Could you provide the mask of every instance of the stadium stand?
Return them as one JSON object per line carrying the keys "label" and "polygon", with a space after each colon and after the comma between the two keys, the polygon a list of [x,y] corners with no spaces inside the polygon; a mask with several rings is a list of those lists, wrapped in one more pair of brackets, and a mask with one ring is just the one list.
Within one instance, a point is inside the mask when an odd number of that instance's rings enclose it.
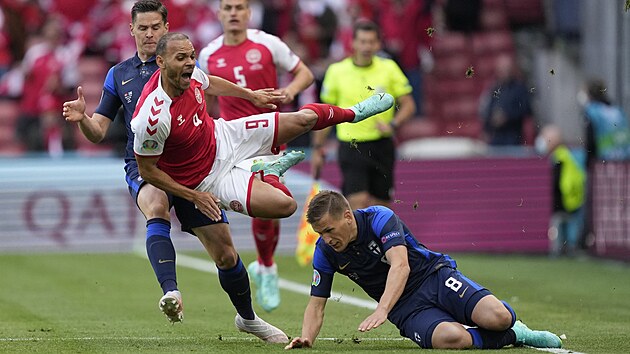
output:
{"label": "stadium stand", "polygon": [[[481,134],[481,124],[478,112],[479,99],[482,92],[490,83],[494,73],[495,59],[502,55],[516,55],[513,38],[509,28],[510,20],[507,4],[501,0],[484,0],[481,15],[481,30],[473,33],[466,33],[447,31],[439,31],[435,33],[431,50],[434,56],[435,65],[432,71],[425,76],[424,83],[426,119],[415,120],[409,123],[398,136],[400,142],[422,136],[413,136],[417,134],[434,134],[438,136],[459,136],[479,139]],[[511,11],[519,11],[517,7]],[[473,69],[468,75],[469,68]]]}
{"label": "stadium stand", "polygon": [[[106,60],[97,56],[82,56],[79,62],[78,67],[81,79],[80,80],[86,102],[86,113],[90,115],[93,113],[99,102],[102,90],[102,84],[109,68]],[[76,126],[75,135],[79,152],[88,154],[93,153],[110,151],[112,147],[108,144],[94,144],[88,141],[81,133]]]}

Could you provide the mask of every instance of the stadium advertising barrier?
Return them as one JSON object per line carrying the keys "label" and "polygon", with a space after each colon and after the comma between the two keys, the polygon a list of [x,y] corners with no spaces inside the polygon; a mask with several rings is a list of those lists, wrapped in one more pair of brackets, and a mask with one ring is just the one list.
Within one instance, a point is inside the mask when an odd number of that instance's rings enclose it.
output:
{"label": "stadium advertising barrier", "polygon": [[[145,220],[128,193],[124,178],[123,162],[119,159],[95,157],[52,159],[43,158],[15,159],[0,159],[0,195],[2,214],[0,218],[0,252],[30,252],[67,251],[86,252],[143,250],[145,239]],[[235,244],[241,250],[254,250],[255,246],[251,232],[251,218],[234,213],[227,213]],[[177,249],[203,250],[197,238],[180,231],[181,226],[172,211],[172,236]],[[295,237],[300,209],[296,215],[283,221],[283,240],[278,249],[292,252],[296,245]],[[297,199],[304,200],[310,187],[310,181],[287,172],[287,179]]]}
{"label": "stadium advertising barrier", "polygon": [[630,199],[630,162],[609,162],[595,164],[593,170],[593,213],[592,211],[594,238],[589,241],[593,244],[592,248],[594,253],[600,256],[630,261],[630,207],[627,203]]}
{"label": "stadium advertising barrier", "polygon": [[[422,243],[433,249],[448,252],[497,252],[546,253],[548,249],[547,230],[551,210],[550,169],[545,159],[534,158],[475,159],[398,161],[396,171],[395,199],[392,206]],[[2,212],[0,219],[0,252],[76,251],[85,252],[144,250],[145,221],[127,192],[122,161],[116,158],[88,158],[38,159],[0,159],[0,196]],[[630,259],[630,210],[627,204],[630,192],[630,164],[626,163],[596,165],[594,180],[594,253],[607,257]],[[309,176],[309,163],[303,163],[287,173],[286,182],[299,204],[298,210],[293,216],[282,221],[279,252],[294,253],[299,220],[312,180]],[[250,218],[234,213],[227,213],[234,241],[239,250],[255,250]],[[179,230],[180,226],[173,212],[173,238],[177,249],[202,249],[197,239]],[[322,189],[338,188],[341,178],[336,162],[328,162],[323,171]]]}

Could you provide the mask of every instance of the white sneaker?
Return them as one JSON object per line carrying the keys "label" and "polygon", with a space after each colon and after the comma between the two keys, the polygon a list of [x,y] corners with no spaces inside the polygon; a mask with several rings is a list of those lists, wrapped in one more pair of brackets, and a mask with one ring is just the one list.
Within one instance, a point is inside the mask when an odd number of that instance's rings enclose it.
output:
{"label": "white sneaker", "polygon": [[267,343],[288,343],[289,340],[286,334],[281,330],[263,320],[256,315],[254,320],[247,320],[241,317],[238,313],[235,318],[235,324],[239,331],[248,333],[254,335]]}
{"label": "white sneaker", "polygon": [[183,305],[181,293],[177,290],[167,292],[160,300],[159,303],[159,309],[164,313],[168,320],[172,323],[179,322],[183,322]]}

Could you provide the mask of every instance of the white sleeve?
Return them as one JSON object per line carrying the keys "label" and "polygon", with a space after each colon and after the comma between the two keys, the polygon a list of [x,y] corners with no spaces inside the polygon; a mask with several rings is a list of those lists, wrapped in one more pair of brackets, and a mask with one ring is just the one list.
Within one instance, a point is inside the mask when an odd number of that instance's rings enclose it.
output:
{"label": "white sleeve", "polygon": [[191,78],[201,83],[201,87],[202,91],[207,89],[208,88],[210,83],[207,74],[197,67],[195,67]]}
{"label": "white sleeve", "polygon": [[197,63],[199,68],[205,73],[209,74],[208,62],[211,55],[215,53],[222,45],[223,41],[223,35],[208,43],[208,45],[201,50],[199,54]]}
{"label": "white sleeve", "polygon": [[134,153],[141,156],[160,156],[163,152],[166,140],[170,134],[171,124],[167,106],[163,107],[160,113],[155,116],[150,112],[152,107],[150,103],[154,100],[151,97],[151,100],[147,99],[131,122],[131,128],[134,135]]}
{"label": "white sleeve", "polygon": [[279,38],[273,35],[257,30],[251,30],[248,35],[252,40],[263,44],[268,48],[272,55],[274,63],[277,67],[285,71],[290,72],[296,68],[300,61],[300,58]]}

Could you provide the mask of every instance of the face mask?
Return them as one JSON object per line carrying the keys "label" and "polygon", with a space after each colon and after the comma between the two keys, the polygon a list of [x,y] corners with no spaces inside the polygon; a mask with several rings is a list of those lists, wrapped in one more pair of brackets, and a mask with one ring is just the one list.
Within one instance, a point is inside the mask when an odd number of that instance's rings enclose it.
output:
{"label": "face mask", "polygon": [[536,152],[540,155],[546,155],[548,152],[548,146],[547,142],[542,136],[538,136],[535,140],[534,148]]}
{"label": "face mask", "polygon": [[577,93],[577,97],[576,98],[578,103],[583,107],[588,103],[588,97],[587,93],[583,90],[581,90]]}

